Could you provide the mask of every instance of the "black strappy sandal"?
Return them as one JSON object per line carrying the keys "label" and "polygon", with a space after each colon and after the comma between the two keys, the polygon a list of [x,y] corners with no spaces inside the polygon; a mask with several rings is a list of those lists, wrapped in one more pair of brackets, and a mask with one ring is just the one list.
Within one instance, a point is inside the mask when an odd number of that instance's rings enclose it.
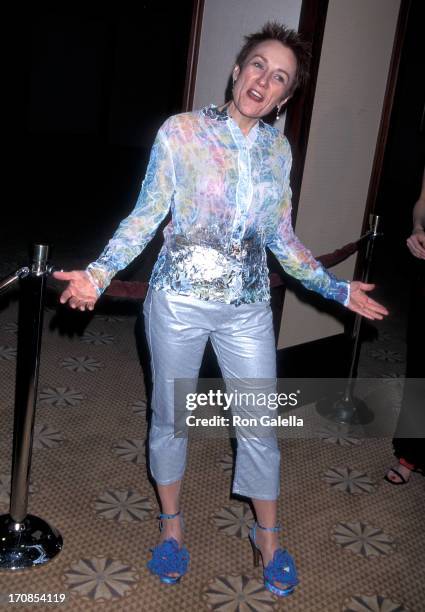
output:
{"label": "black strappy sandal", "polygon": [[[388,482],[393,485],[404,485],[408,483],[410,479],[406,479],[397,469],[392,467],[387,472],[384,477],[384,479]],[[397,475],[398,478],[400,478],[400,481],[395,481],[390,479],[388,475],[391,471],[392,472]]]}

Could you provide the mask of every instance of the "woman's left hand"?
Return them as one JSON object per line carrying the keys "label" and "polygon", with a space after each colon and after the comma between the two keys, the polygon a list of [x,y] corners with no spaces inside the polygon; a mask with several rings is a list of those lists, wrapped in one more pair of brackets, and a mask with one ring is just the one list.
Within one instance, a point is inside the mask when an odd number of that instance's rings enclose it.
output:
{"label": "woman's left hand", "polygon": [[368,296],[366,292],[372,291],[376,286],[373,284],[368,284],[357,281],[352,281],[350,285],[350,299],[347,308],[369,319],[377,319],[381,320],[384,316],[389,314],[386,308]]}

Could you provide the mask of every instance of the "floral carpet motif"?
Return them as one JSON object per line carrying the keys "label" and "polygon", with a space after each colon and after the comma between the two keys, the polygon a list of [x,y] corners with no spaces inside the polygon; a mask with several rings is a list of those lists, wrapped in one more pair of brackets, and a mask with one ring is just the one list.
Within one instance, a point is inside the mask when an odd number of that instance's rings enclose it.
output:
{"label": "floral carpet motif", "polygon": [[379,528],[364,524],[359,521],[354,523],[338,523],[333,530],[333,538],[337,544],[342,548],[355,554],[367,557],[383,555],[386,555],[394,551],[394,540]]}
{"label": "floral carpet motif", "polygon": [[132,490],[107,490],[96,499],[95,506],[95,511],[99,517],[120,522],[130,522],[146,520],[151,516],[154,507],[149,499]]}
{"label": "floral carpet motif", "polygon": [[44,388],[39,394],[39,398],[40,402],[56,407],[72,407],[77,406],[84,398],[83,394],[71,388],[65,387],[59,387],[55,388]]}
{"label": "floral carpet motif", "polygon": [[410,612],[404,605],[381,596],[377,595],[370,596],[366,595],[355,595],[343,607],[342,612]]}
{"label": "floral carpet motif", "polygon": [[64,574],[64,583],[70,589],[73,594],[93,600],[99,603],[111,600],[116,600],[124,596],[137,584],[138,576],[134,569],[127,564],[108,558],[91,558],[89,559],[81,559],[70,567]]}
{"label": "floral carpet motif", "polygon": [[248,537],[249,529],[253,526],[254,518],[250,508],[245,504],[241,504],[224,507],[213,515],[213,521],[220,533],[241,538],[245,538]]}
{"label": "floral carpet motif", "polygon": [[114,444],[113,451],[118,457],[124,461],[132,462],[138,464],[145,464],[146,445],[144,439],[127,439],[125,440],[120,440]]}
{"label": "floral carpet motif", "polygon": [[376,485],[366,473],[347,467],[334,467],[336,468],[331,468],[324,474],[323,479],[330,485],[331,489],[345,492],[353,494],[371,493],[375,491]]}
{"label": "floral carpet motif", "polygon": [[264,612],[276,609],[276,601],[269,591],[265,589],[263,584],[259,580],[242,575],[240,576],[229,575],[227,576],[218,576],[205,588],[203,597],[208,609],[220,612]]}
{"label": "floral carpet motif", "polygon": [[37,424],[34,428],[33,448],[36,450],[45,449],[50,449],[59,447],[65,439],[64,435],[60,432],[46,424]]}

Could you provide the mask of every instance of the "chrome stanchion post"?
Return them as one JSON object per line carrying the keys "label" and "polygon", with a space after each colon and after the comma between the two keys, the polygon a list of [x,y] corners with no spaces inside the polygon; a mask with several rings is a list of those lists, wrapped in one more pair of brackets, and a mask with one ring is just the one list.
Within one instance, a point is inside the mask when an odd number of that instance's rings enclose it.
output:
{"label": "chrome stanchion post", "polygon": [[52,269],[48,266],[48,257],[49,247],[45,245],[35,245],[31,269],[24,275],[20,275],[21,283],[19,310],[19,326],[15,402],[15,411],[13,445],[10,508],[9,514],[0,516],[0,569],[21,569],[43,564],[57,555],[62,547],[62,538],[56,529],[40,518],[27,513],[29,483],[31,464],[34,423],[36,405],[46,277]]}
{"label": "chrome stanchion post", "polygon": [[44,245],[35,245],[34,255],[30,273],[21,285],[21,292],[19,322],[18,354],[15,397],[16,401],[14,432],[10,509],[10,515],[15,522],[22,523],[27,513],[27,507],[32,444],[39,366],[43,318],[43,305],[47,267],[48,246]]}
{"label": "chrome stanchion post", "polygon": [[12,286],[19,278],[23,278],[29,274],[31,270],[27,267],[23,267],[23,268],[18,269],[15,273],[7,277],[1,281],[0,286],[0,293],[1,293],[10,286]]}
{"label": "chrome stanchion post", "polygon": [[[353,344],[351,356],[350,368],[345,388],[341,395],[330,407],[328,402],[319,402],[317,408],[317,412],[327,419],[338,423],[350,425],[361,425],[369,423],[373,420],[374,416],[367,406],[366,403],[353,395],[353,390],[357,373],[358,362],[360,353],[360,333],[362,321],[362,316],[356,313],[352,332]],[[362,276],[362,282],[367,283],[369,280],[373,252],[376,238],[382,235],[378,230],[380,219],[379,215],[370,215],[370,230],[364,237],[368,239],[365,256],[365,267]]]}

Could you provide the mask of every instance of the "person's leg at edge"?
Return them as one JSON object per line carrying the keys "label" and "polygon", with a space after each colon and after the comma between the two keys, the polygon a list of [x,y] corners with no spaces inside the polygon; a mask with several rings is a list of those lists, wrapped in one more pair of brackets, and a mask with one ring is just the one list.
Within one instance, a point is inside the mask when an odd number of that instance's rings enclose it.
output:
{"label": "person's leg at edge", "polygon": [[402,484],[406,483],[410,480],[411,472],[415,469],[415,465],[408,462],[402,458],[399,458],[399,464],[395,465],[388,470],[386,475],[388,480],[396,484]]}

